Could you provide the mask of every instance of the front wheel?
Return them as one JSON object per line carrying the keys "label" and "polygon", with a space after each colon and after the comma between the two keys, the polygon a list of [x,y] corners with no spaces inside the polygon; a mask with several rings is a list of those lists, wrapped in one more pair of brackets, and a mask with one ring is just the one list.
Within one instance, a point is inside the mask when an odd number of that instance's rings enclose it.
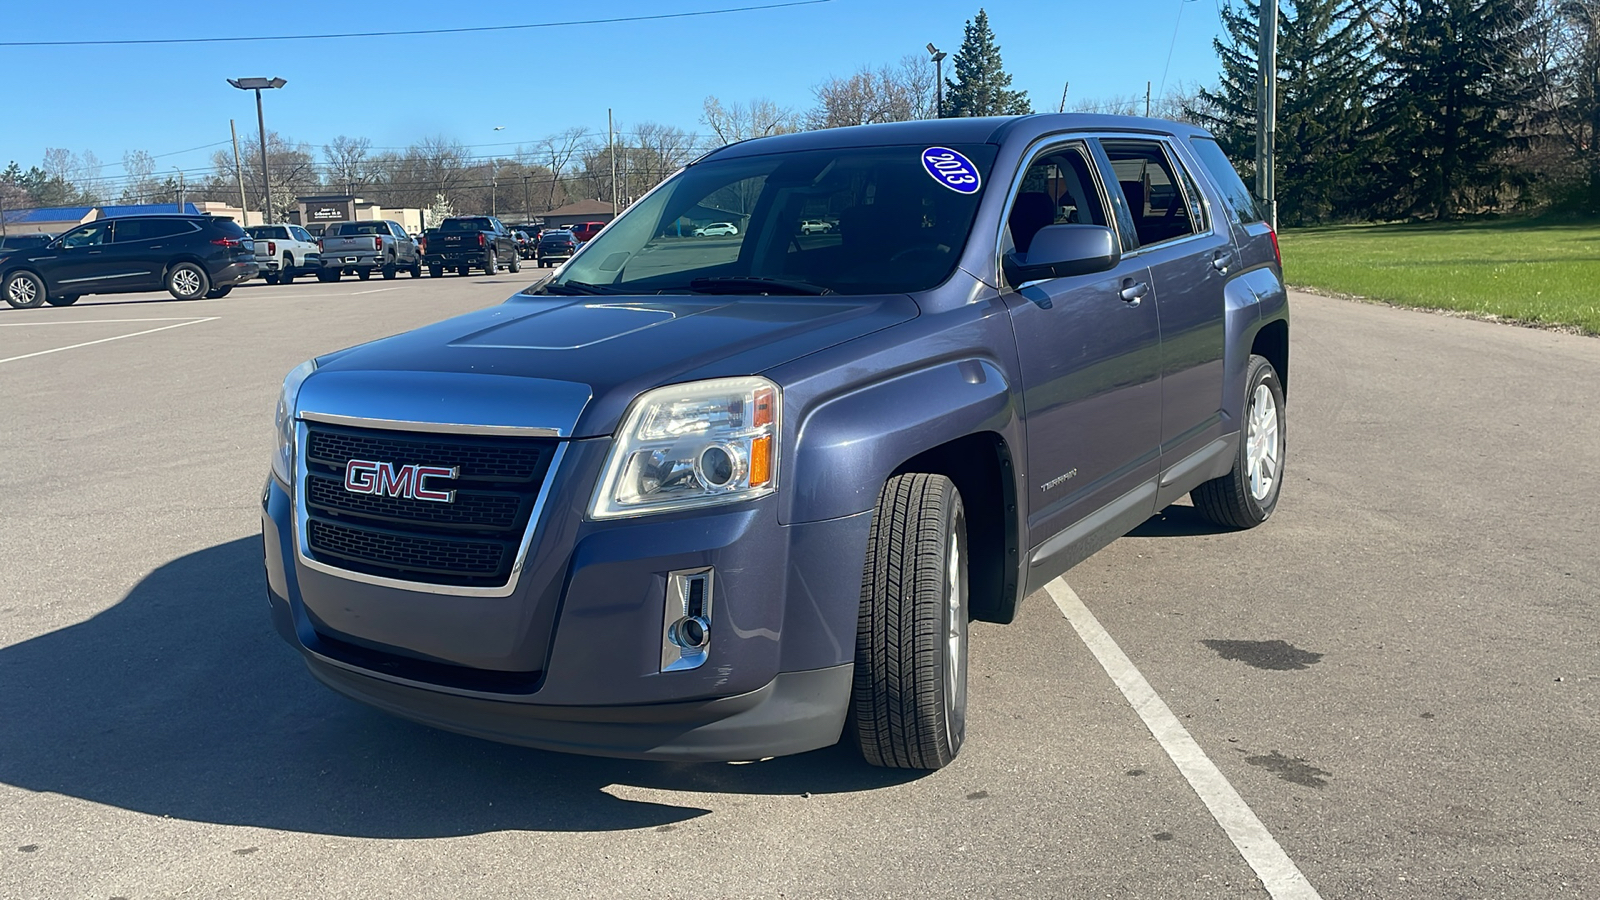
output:
{"label": "front wheel", "polygon": [[262,277],[268,285],[276,286],[280,283],[281,277],[279,273],[273,272],[269,272]]}
{"label": "front wheel", "polygon": [[177,300],[194,300],[205,296],[212,290],[209,276],[203,268],[196,264],[188,262],[182,262],[172,267],[166,278],[166,289]]}
{"label": "front wheel", "polygon": [[411,278],[420,278],[422,274],[422,266],[418,262],[407,269]]}
{"label": "front wheel", "polygon": [[859,614],[851,714],[855,740],[867,762],[879,766],[929,770],[941,768],[956,758],[964,740],[967,688],[968,630],[968,549],[962,498],[946,476],[912,473],[891,478],[881,492],[869,534]]}
{"label": "front wheel", "polygon": [[1228,474],[1204,483],[1191,492],[1191,498],[1198,512],[1213,523],[1242,529],[1251,528],[1265,521],[1273,512],[1280,495],[1286,451],[1284,393],[1279,375],[1266,358],[1252,354],[1247,371],[1244,416],[1244,424],[1232,469]]}
{"label": "front wheel", "polygon": [[520,272],[521,266],[521,260],[520,256],[513,254],[508,264],[508,271],[514,274]]}
{"label": "front wheel", "polygon": [[484,266],[485,273],[490,276],[497,274],[499,267],[497,256],[495,252],[491,251]]}

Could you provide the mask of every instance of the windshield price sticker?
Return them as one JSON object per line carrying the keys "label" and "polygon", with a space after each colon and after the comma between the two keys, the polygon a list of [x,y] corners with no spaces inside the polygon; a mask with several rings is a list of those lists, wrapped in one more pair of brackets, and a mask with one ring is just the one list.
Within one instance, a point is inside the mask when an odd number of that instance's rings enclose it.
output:
{"label": "windshield price sticker", "polygon": [[938,182],[948,188],[962,194],[972,194],[977,192],[981,184],[981,180],[976,168],[965,156],[951,149],[940,147],[931,147],[922,152],[922,162],[928,173]]}

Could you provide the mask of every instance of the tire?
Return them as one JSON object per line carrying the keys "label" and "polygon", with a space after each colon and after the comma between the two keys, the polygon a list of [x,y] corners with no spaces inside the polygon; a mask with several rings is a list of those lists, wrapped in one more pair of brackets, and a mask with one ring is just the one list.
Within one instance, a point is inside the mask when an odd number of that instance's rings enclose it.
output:
{"label": "tire", "polygon": [[1286,451],[1284,393],[1278,373],[1266,358],[1252,354],[1248,365],[1242,429],[1233,467],[1228,474],[1204,483],[1190,493],[1195,508],[1205,518],[1217,524],[1242,529],[1252,528],[1264,522],[1274,511],[1281,492]]}
{"label": "tire", "polygon": [[211,289],[211,282],[204,268],[192,262],[179,262],[168,271],[165,281],[166,290],[177,300],[195,300],[207,296]]}
{"label": "tire", "polygon": [[281,284],[288,285],[292,283],[296,275],[295,267],[295,262],[292,256],[286,255],[283,264],[279,280]]}
{"label": "tire", "polygon": [[520,272],[521,268],[521,260],[520,256],[513,254],[508,263],[508,272],[515,274]]}
{"label": "tire", "polygon": [[941,768],[956,758],[964,740],[967,690],[967,655],[969,610],[967,541],[962,500],[953,483],[943,475],[905,474],[890,479],[881,492],[869,534],[858,623],[849,730],[867,762],[877,766],[930,770]]}
{"label": "tire", "polygon": [[492,276],[498,273],[499,265],[497,255],[495,251],[490,251],[483,269],[487,275]]}
{"label": "tire", "polygon": [[264,275],[263,278],[268,285],[278,285],[281,280],[280,273],[270,272]]}
{"label": "tire", "polygon": [[364,268],[356,270],[357,277],[361,280],[365,281],[370,279],[372,272],[371,268]]}
{"label": "tire", "polygon": [[47,290],[42,278],[33,272],[20,271],[13,273],[6,278],[0,291],[10,306],[20,309],[37,308],[47,301]]}
{"label": "tire", "polygon": [[64,295],[47,298],[47,302],[52,306],[59,307],[65,307],[74,304],[80,297],[80,295]]}
{"label": "tire", "polygon": [[444,267],[437,265],[433,265],[428,268],[428,273],[430,277],[437,278],[444,276]]}
{"label": "tire", "polygon": [[419,262],[418,264],[414,264],[407,270],[410,277],[415,278],[420,278],[422,275],[422,268]]}
{"label": "tire", "polygon": [[391,263],[383,266],[381,270],[381,275],[384,280],[392,280],[396,278],[398,274],[397,268]]}
{"label": "tire", "polygon": [[335,270],[323,269],[317,273],[318,282],[331,283],[339,281],[341,276],[341,271]]}
{"label": "tire", "polygon": [[205,295],[207,299],[219,299],[228,295],[233,290],[233,286],[215,288],[209,291]]}
{"label": "tire", "polygon": [[469,273],[469,267],[466,265],[461,265],[456,268],[456,272],[458,276],[467,276]]}

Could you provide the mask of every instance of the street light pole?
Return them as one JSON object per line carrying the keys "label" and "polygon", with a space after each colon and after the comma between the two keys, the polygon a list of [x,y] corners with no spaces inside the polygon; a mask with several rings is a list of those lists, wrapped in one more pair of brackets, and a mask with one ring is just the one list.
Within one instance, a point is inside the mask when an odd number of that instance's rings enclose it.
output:
{"label": "street light pole", "polygon": [[943,85],[942,70],[942,60],[948,55],[929,42],[926,47],[936,67],[936,101],[937,117],[943,118],[942,89]]}
{"label": "street light pole", "polygon": [[263,215],[263,224],[273,215],[273,208],[268,167],[267,144],[261,91],[265,89],[280,89],[286,84],[286,80],[278,77],[269,78],[254,78],[227,79],[229,84],[240,90],[251,90],[255,91],[258,116],[258,128],[260,140],[260,151],[265,205]]}
{"label": "street light pole", "polygon": [[236,177],[240,193],[241,203],[242,225],[248,226],[248,205],[244,182],[236,129],[234,120],[230,119],[230,130],[232,138],[235,162]]}

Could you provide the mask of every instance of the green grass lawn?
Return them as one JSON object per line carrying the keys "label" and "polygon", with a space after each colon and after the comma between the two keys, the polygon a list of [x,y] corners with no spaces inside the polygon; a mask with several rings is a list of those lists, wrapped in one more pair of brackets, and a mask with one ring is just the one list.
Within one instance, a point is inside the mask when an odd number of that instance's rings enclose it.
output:
{"label": "green grass lawn", "polygon": [[1524,220],[1453,224],[1404,224],[1319,227],[1286,230],[1280,237],[1286,281],[1293,285],[1409,306],[1452,310],[1534,324],[1567,326],[1600,335],[1600,223],[1561,224]]}

